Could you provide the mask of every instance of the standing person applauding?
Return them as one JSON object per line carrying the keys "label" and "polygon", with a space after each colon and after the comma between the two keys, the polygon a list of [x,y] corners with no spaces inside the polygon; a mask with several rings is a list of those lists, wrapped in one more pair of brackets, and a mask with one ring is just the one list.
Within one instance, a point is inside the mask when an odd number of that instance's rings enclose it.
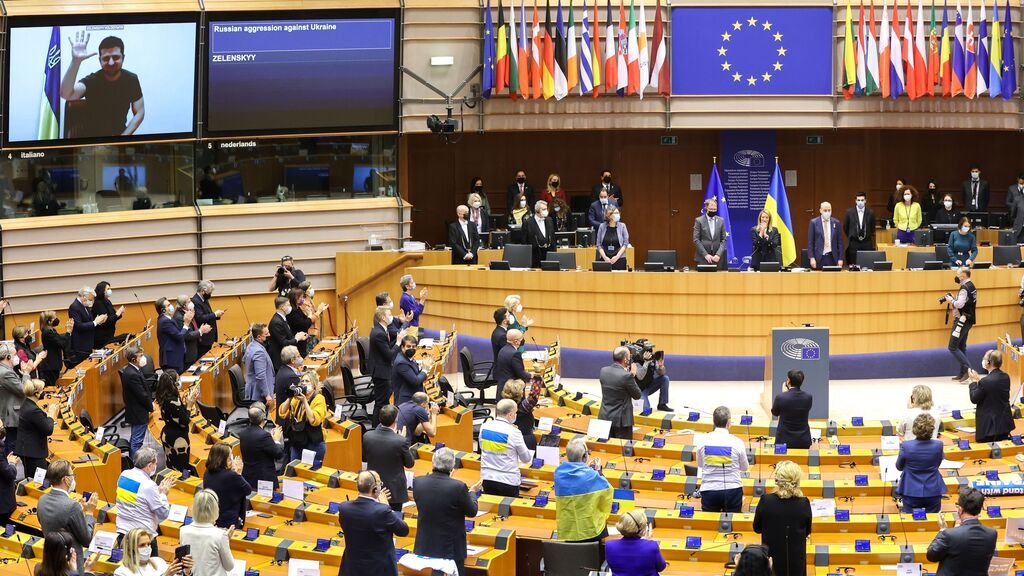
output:
{"label": "standing person applauding", "polygon": [[781,237],[777,228],[772,225],[772,215],[763,209],[758,216],[758,223],[751,230],[751,237],[753,250],[750,261],[751,268],[759,272],[761,262],[778,262],[781,266],[782,262]]}

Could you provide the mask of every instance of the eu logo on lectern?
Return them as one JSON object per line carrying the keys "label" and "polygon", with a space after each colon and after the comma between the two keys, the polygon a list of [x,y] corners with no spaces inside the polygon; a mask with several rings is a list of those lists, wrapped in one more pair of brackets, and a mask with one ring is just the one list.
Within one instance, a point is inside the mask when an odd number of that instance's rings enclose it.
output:
{"label": "eu logo on lectern", "polygon": [[672,8],[672,93],[679,95],[800,95],[811,94],[828,95],[832,93],[833,18],[832,7],[688,7]]}

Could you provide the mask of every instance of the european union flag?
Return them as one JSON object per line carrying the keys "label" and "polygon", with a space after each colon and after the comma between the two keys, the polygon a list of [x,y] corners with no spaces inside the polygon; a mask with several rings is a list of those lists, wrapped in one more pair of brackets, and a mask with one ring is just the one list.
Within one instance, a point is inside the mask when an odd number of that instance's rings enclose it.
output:
{"label": "european union flag", "polygon": [[685,95],[832,94],[833,15],[832,7],[754,8],[681,7],[672,9],[672,94]]}

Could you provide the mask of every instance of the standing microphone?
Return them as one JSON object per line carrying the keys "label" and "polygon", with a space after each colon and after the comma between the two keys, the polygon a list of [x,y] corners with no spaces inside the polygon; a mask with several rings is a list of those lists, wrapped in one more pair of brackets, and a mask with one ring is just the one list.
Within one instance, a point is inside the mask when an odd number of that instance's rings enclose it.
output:
{"label": "standing microphone", "polygon": [[244,316],[245,316],[248,327],[252,328],[252,324],[247,314],[246,307],[245,309],[244,303],[240,295],[235,296],[238,300]]}
{"label": "standing microphone", "polygon": [[146,319],[146,325],[147,327],[151,325],[151,320],[147,313],[145,308],[142,304],[141,301],[136,292],[133,291],[132,293],[135,298],[138,305],[143,314]]}

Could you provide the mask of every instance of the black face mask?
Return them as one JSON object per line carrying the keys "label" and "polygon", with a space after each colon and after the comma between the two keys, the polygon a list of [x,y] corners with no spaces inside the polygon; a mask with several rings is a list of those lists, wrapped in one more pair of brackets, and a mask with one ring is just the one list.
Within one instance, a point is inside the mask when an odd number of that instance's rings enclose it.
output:
{"label": "black face mask", "polygon": [[416,351],[416,349],[415,348],[411,348],[403,351],[404,356],[408,359],[413,359],[415,355]]}
{"label": "black face mask", "polygon": [[482,186],[481,186],[478,185],[473,187],[474,192],[478,193],[482,192]]}
{"label": "black face mask", "polygon": [[610,184],[612,180],[611,177],[612,176],[604,176],[602,180],[603,180],[603,183],[608,184]]}
{"label": "black face mask", "polygon": [[559,186],[560,182],[557,180],[552,180],[550,184],[551,184],[552,187],[557,189]]}
{"label": "black face mask", "polygon": [[710,210],[708,211],[707,212],[707,216],[711,218],[715,217],[717,215],[717,211]]}
{"label": "black face mask", "polygon": [[954,282],[958,284],[961,284],[961,280],[958,275],[954,277]]}
{"label": "black face mask", "polygon": [[525,182],[525,177],[518,177],[515,181],[519,184],[524,184]]}

